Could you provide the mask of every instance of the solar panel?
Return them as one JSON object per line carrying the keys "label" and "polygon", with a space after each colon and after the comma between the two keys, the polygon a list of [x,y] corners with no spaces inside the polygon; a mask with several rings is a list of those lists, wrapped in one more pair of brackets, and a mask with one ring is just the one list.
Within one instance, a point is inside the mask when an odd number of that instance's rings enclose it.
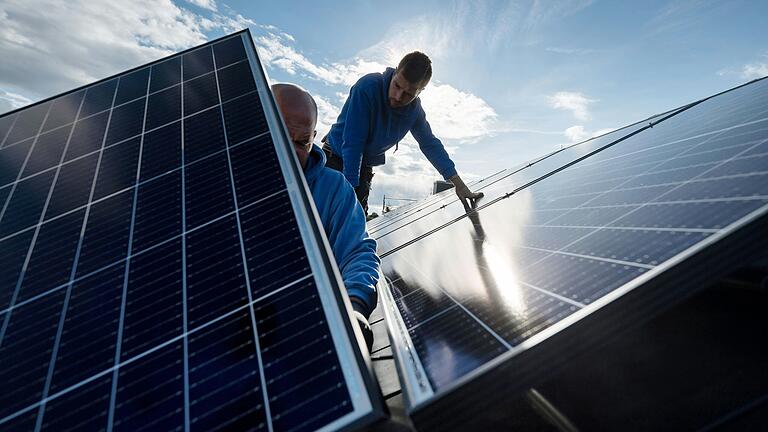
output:
{"label": "solar panel", "polygon": [[113,430],[256,430],[283,431],[347,429],[369,423],[382,415],[381,396],[358,346],[347,300],[299,167],[281,123],[249,34],[246,30],[0,117],[0,383],[0,430],[42,430],[104,429]]}
{"label": "solar panel", "polygon": [[448,190],[441,197],[380,219],[370,232],[378,242],[387,284],[381,295],[408,405],[416,425],[428,429],[459,429],[491,424],[510,413],[510,400],[545,379],[579,353],[655,316],[768,245],[768,82],[765,78],[546,156],[530,164],[495,174],[474,187],[486,194],[469,214]]}

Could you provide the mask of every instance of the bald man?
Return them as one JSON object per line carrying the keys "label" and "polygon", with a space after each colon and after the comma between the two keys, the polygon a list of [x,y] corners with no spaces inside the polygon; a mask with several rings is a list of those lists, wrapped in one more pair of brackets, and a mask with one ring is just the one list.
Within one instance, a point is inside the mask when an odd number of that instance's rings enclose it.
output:
{"label": "bald man", "polygon": [[364,213],[351,186],[340,172],[325,167],[326,157],[323,151],[312,143],[316,135],[317,105],[309,93],[297,86],[290,84],[275,84],[271,88],[304,174],[353,307],[355,316],[364,334],[370,352],[373,336],[367,319],[377,304],[376,285],[378,281],[380,260],[376,254],[376,242],[367,234]]}

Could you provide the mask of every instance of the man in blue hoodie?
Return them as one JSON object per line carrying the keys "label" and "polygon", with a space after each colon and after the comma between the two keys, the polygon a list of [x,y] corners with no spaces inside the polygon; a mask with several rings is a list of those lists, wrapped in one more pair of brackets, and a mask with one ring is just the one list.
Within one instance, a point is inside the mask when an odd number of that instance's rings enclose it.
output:
{"label": "man in blue hoodie", "polygon": [[367,201],[373,175],[372,167],[385,164],[385,151],[398,144],[409,131],[418,143],[421,151],[442,176],[454,184],[456,193],[466,208],[478,198],[482,197],[482,193],[474,193],[465,185],[440,140],[433,134],[418,96],[428,83],[432,76],[431,60],[424,54],[417,51],[406,55],[400,62],[397,69],[388,68],[382,73],[372,73],[364,76],[353,86],[337,120],[323,141],[328,161],[326,166],[341,171],[354,188],[359,201],[367,213]]}
{"label": "man in blue hoodie", "polygon": [[377,303],[376,285],[378,281],[380,260],[376,254],[376,243],[366,232],[365,217],[353,191],[341,173],[325,167],[325,155],[321,149],[313,144],[316,133],[317,107],[311,95],[299,87],[291,84],[274,84],[271,88],[304,173],[328,240],[340,271],[357,320],[365,338],[370,352],[373,336],[367,320]]}

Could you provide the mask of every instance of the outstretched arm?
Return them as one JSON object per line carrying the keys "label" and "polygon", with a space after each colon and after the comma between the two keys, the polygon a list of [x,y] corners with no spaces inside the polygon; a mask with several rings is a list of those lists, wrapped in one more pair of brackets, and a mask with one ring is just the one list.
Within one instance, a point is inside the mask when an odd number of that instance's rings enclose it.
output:
{"label": "outstretched arm", "polygon": [[450,159],[441,141],[433,134],[430,126],[426,119],[425,112],[421,110],[411,130],[411,132],[419,144],[421,150],[432,164],[445,179],[450,181],[454,184],[456,193],[467,211],[475,207],[475,201],[484,195],[480,192],[472,192],[466,185],[458,174],[454,164]]}

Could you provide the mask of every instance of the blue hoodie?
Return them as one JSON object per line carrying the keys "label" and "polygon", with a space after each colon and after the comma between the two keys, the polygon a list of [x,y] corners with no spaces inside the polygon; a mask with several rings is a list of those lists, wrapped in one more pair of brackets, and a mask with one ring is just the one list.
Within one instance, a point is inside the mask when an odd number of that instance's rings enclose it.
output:
{"label": "blue hoodie", "polygon": [[334,153],[340,155],[343,161],[343,174],[354,188],[358,185],[361,163],[370,167],[385,164],[385,152],[399,142],[410,131],[418,143],[422,152],[430,162],[446,180],[457,173],[454,165],[441,142],[432,132],[419,98],[405,107],[397,108],[390,108],[388,94],[390,82],[395,70],[388,67],[384,73],[371,73],[360,78],[352,88],[339,116],[328,135],[327,141]]}
{"label": "blue hoodie", "polygon": [[343,280],[354,306],[356,302],[363,307],[361,311],[367,318],[375,307],[377,302],[376,285],[378,281],[380,260],[376,254],[376,242],[367,234],[365,216],[353,190],[345,180],[342,174],[325,166],[326,159],[325,154],[318,146],[313,145],[304,170],[304,175],[311,192],[317,210]]}

